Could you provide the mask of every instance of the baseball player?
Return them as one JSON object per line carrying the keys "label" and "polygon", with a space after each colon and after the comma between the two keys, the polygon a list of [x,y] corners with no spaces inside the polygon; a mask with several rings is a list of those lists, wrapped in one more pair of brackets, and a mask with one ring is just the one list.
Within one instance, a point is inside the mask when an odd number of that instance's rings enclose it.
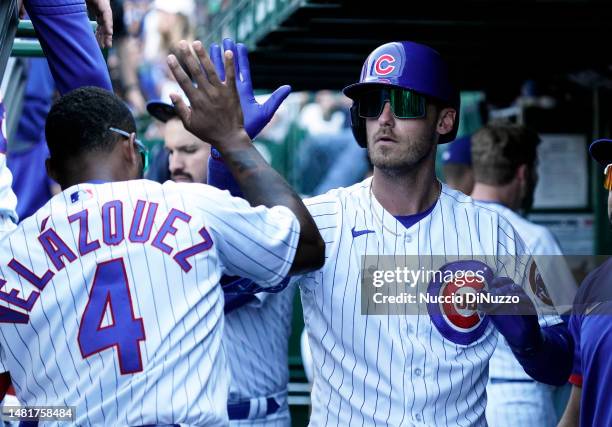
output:
{"label": "baseball player", "polygon": [[[60,93],[65,93],[74,88],[84,85],[94,85],[111,90],[110,80],[104,59],[91,32],[91,28],[85,4],[82,0],[25,0],[21,6],[23,14],[27,10],[48,60]],[[11,172],[6,167],[6,154],[7,142],[4,136],[4,121],[6,113],[0,102],[0,107],[3,136],[0,137],[0,239],[8,232],[15,228],[18,218],[15,208],[16,198],[11,188]],[[96,32],[96,37],[101,47],[110,47],[112,43],[112,22],[108,0],[92,0],[87,2],[93,14],[97,16],[99,25]],[[0,375],[0,396],[3,396],[10,383],[10,377],[7,372]],[[40,111],[34,109],[31,117],[33,126],[42,126],[44,122]],[[30,192],[41,191],[41,187],[26,190]]]}
{"label": "baseball player", "polygon": [[[291,286],[279,293],[260,292],[255,294],[238,294],[225,292],[225,319],[223,339],[231,375],[228,409],[230,425],[241,426],[291,426],[291,420],[287,401],[289,376],[288,361],[288,341],[291,330],[292,311],[296,287]],[[242,64],[242,80],[238,82],[237,88],[241,96],[246,131],[253,140],[290,92],[290,87],[283,86],[262,105],[258,104],[253,95],[246,50],[238,50],[228,38],[224,43],[224,49],[236,52]],[[197,179],[207,171],[206,163],[208,156],[203,159],[198,150],[193,154],[181,153],[181,144],[177,145],[166,139],[166,146],[177,150],[171,156],[170,164],[172,178],[175,182],[181,170],[186,178],[193,177]],[[158,119],[172,125],[175,133],[179,134],[178,126],[186,133],[173,105],[155,101],[147,104],[147,110]],[[225,77],[220,45],[212,44],[210,50],[210,56],[221,78]],[[233,196],[242,197],[240,189],[233,185],[229,190]],[[210,162],[213,168],[218,168],[221,161],[218,157]],[[183,161],[172,160],[173,156],[192,157]],[[230,283],[235,279],[223,277],[221,283]],[[181,164],[186,166],[171,170]],[[217,186],[223,188],[220,183],[216,182]]]}
{"label": "baseball player", "polygon": [[[435,177],[434,166],[437,144],[453,141],[457,131],[459,106],[458,93],[450,83],[445,65],[438,53],[426,46],[411,42],[396,42],[382,45],[371,53],[364,64],[359,82],[344,89],[344,93],[354,101],[351,110],[353,132],[359,144],[367,148],[374,167],[373,177],[351,187],[338,189],[305,201],[326,243],[326,260],[323,268],[300,278],[300,285],[304,314],[314,365],[311,425],[485,425],[486,386],[488,363],[497,342],[496,328],[502,333],[526,370],[540,380],[553,383],[565,382],[572,362],[566,357],[549,364],[553,353],[569,345],[563,331],[554,326],[540,328],[533,306],[520,285],[525,285],[525,245],[506,219],[495,211],[477,205],[468,197],[441,184]],[[378,257],[413,255],[424,263],[420,266],[451,274],[462,269],[473,272],[480,264],[473,264],[471,259],[477,256],[493,257],[484,269],[490,272],[489,279],[484,278],[492,295],[515,295],[521,302],[515,306],[501,311],[498,305],[481,307],[493,316],[483,314],[474,307],[459,307],[451,303],[431,304],[423,315],[399,315],[379,316],[364,314],[361,282],[363,255]],[[430,296],[457,292],[454,281],[418,283],[417,293]],[[441,260],[463,257],[471,260],[431,265],[434,254]]]}
{"label": "baseball player", "polygon": [[210,144],[200,140],[186,130],[175,112],[174,107],[170,104],[160,101],[152,101],[147,104],[147,111],[154,117],[164,123],[163,129],[164,143],[164,147],[168,155],[168,161],[167,165],[170,173],[170,179],[176,182],[202,183],[206,183],[207,171],[207,161],[210,154]]}
{"label": "baseball player", "polygon": [[[569,269],[562,257],[562,253],[554,237],[546,228],[533,223],[520,216],[517,211],[530,209],[537,180],[536,172],[538,135],[523,126],[506,124],[493,124],[484,127],[474,134],[471,145],[472,161],[475,183],[471,197],[487,208],[496,211],[507,219],[522,238],[535,260],[529,268],[529,286],[545,305],[571,305],[577,286]],[[504,340],[500,338],[490,364],[490,378],[487,387],[487,420],[491,426],[555,426],[558,420],[554,403],[555,387],[535,381],[527,375]]]}
{"label": "baseball player", "polygon": [[[276,289],[286,273],[319,268],[323,261],[323,245],[314,223],[298,197],[260,157],[243,130],[233,71],[227,73],[226,84],[220,81],[199,41],[192,45],[200,60],[189,54],[187,43],[180,44],[180,54],[197,80],[198,88],[193,87],[173,56],[168,59],[170,67],[189,98],[192,108],[175,99],[180,116],[188,130],[215,145],[228,161],[247,200],[258,207],[207,186],[196,184],[157,183],[134,179],[143,175],[142,145],[135,138],[135,122],[124,104],[110,92],[95,88],[78,89],[59,99],[47,118],[46,133],[51,155],[47,168],[64,190],[34,215],[24,221],[0,243],[0,307],[3,323],[0,327],[0,361],[4,371],[10,371],[19,400],[26,405],[74,405],[74,424],[128,425],[165,424],[224,425],[227,421],[228,376],[225,367],[226,355],[221,345],[223,310],[221,287],[217,286],[221,274],[241,274],[257,283],[253,290]],[[232,55],[227,54],[227,70],[233,70]]]}
{"label": "baseball player", "polygon": [[[610,289],[610,279],[612,275],[612,259],[608,259],[597,269],[588,275],[579,288],[569,323],[569,327],[574,341],[574,363],[570,380],[572,390],[566,410],[558,427],[593,426],[612,426],[612,407],[610,403],[609,380],[612,376],[612,364],[610,360],[610,352],[612,348],[612,324],[610,317],[612,306],[612,293]],[[605,167],[604,187],[608,192],[608,215],[612,224],[612,139],[601,139],[591,143],[590,150],[591,157]]]}

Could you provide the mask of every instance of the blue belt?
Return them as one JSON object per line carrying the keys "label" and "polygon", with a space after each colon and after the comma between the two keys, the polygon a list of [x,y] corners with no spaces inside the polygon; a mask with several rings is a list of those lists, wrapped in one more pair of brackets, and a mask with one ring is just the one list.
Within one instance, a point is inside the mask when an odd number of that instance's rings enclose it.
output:
{"label": "blue belt", "polygon": [[[251,411],[251,401],[250,400],[234,403],[228,403],[227,408],[230,421],[231,420],[240,420],[249,419],[249,415]],[[280,407],[277,401],[272,397],[268,397],[266,400],[267,407],[266,410],[266,415],[274,414]]]}
{"label": "blue belt", "polygon": [[494,378],[490,378],[490,382],[493,384],[510,383],[534,383],[535,381],[536,380],[524,378],[526,379],[510,379]]}

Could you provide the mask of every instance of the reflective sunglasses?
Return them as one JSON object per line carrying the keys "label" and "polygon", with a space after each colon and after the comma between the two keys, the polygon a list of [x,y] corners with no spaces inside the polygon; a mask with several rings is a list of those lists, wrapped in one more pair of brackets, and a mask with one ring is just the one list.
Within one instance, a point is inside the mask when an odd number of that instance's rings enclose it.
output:
{"label": "reflective sunglasses", "polygon": [[426,114],[426,100],[424,96],[408,90],[396,88],[378,88],[378,89],[366,92],[359,96],[359,102],[358,113],[361,118],[370,118],[375,119],[379,117],[383,110],[384,106],[387,101],[390,103],[391,110],[397,119],[409,119],[424,118]]}
{"label": "reflective sunglasses", "polygon": [[[143,170],[145,171],[148,169],[149,163],[148,149],[146,147],[139,139],[134,139],[134,143],[137,149],[141,156],[143,164]],[[109,130],[125,137],[129,139],[131,134],[123,130],[109,126]]]}
{"label": "reflective sunglasses", "polygon": [[604,179],[604,186],[606,190],[611,191],[612,191],[612,163],[607,165],[604,171],[605,178]]}

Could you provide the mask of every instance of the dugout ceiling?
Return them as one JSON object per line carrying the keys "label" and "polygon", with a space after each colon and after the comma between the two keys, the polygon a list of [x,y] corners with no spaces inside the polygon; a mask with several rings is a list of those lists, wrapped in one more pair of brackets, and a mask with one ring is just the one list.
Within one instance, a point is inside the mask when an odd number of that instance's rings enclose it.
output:
{"label": "dugout ceiling", "polygon": [[461,88],[511,93],[516,96],[521,82],[528,78],[537,79],[587,70],[596,70],[596,80],[602,77],[606,85],[612,81],[612,1],[566,0],[490,0],[422,1],[306,0],[239,0],[215,17],[205,37],[209,41],[231,36],[246,43],[251,51],[251,65],[255,88],[270,88],[289,82],[296,90],[329,88],[338,89],[356,80],[367,53],[386,41],[406,39],[425,43],[435,48],[448,60]]}

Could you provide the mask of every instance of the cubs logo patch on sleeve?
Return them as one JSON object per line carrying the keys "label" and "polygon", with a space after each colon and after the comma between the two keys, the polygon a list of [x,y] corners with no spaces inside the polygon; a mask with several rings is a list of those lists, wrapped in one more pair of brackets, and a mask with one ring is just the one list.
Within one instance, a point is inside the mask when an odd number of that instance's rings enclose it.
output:
{"label": "cubs logo patch on sleeve", "polygon": [[488,325],[489,319],[482,313],[478,311],[476,297],[479,291],[483,290],[494,277],[492,270],[483,262],[475,260],[462,260],[446,264],[439,269],[439,274],[434,276],[427,289],[429,300],[427,304],[428,311],[433,324],[443,337],[457,344],[468,345],[478,340],[484,333]]}

